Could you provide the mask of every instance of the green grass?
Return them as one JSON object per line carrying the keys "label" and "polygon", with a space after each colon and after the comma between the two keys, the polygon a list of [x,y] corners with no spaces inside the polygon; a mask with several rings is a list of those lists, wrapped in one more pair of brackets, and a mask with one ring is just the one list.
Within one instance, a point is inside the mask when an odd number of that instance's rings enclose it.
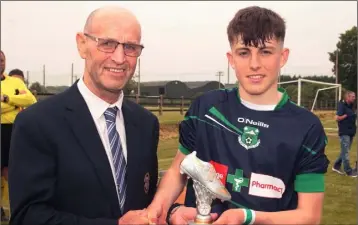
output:
{"label": "green grass", "polygon": [[159,141],[158,152],[159,170],[166,170],[170,165],[175,155],[178,148],[178,138],[175,138],[171,139],[163,141],[161,139],[160,143]]}
{"label": "green grass", "polygon": [[161,124],[177,124],[179,122],[184,118],[185,113],[185,111],[183,115],[180,114],[180,112],[163,112],[163,114],[161,115],[159,115],[159,112],[153,112],[153,114],[157,116]]}
{"label": "green grass", "polygon": [[[357,198],[357,179],[346,176],[342,176],[335,173],[330,170],[331,166],[334,162],[340,151],[340,145],[338,137],[330,136],[327,151],[328,158],[331,162],[326,178],[326,192],[324,204],[323,224],[357,224],[356,218],[357,204],[356,206]],[[352,167],[357,157],[357,143],[355,139],[351,149],[350,156]]]}
{"label": "green grass", "polygon": [[315,114],[318,115],[321,120],[322,123],[325,128],[337,128],[337,121],[334,119],[335,115],[335,111],[315,111]]}
{"label": "green grass", "polygon": [[338,128],[337,123],[338,122],[333,119],[324,119],[326,120],[322,120],[322,125],[326,128],[336,128],[336,129]]}

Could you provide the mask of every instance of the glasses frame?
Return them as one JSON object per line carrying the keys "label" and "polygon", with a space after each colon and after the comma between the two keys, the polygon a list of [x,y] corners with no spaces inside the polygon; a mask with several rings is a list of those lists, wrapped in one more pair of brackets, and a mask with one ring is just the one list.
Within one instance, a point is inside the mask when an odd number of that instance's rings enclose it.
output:
{"label": "glasses frame", "polygon": [[[96,42],[96,46],[99,51],[107,53],[111,53],[115,52],[115,51],[119,45],[130,45],[138,47],[140,47],[140,49],[139,53],[135,55],[127,54],[125,48],[123,48],[123,51],[126,56],[133,57],[138,57],[141,55],[142,51],[144,48],[144,46],[139,44],[127,43],[123,43],[119,42],[116,40],[109,38],[99,38],[91,35],[87,33],[84,33],[85,36]],[[113,51],[104,51],[104,50],[99,48],[99,42],[101,42],[102,41],[111,41],[116,43],[116,46]]]}

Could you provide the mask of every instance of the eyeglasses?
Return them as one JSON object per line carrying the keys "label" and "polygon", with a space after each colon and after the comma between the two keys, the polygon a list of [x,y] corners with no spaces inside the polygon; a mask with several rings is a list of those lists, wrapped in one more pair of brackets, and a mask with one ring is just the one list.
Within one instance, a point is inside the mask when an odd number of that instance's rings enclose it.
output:
{"label": "eyeglasses", "polygon": [[84,33],[85,36],[91,39],[96,42],[97,42],[97,49],[100,51],[107,53],[113,53],[116,49],[118,45],[122,44],[123,46],[124,53],[126,56],[135,57],[139,57],[141,54],[142,50],[144,46],[136,44],[128,43],[121,43],[115,40],[111,39],[98,38],[90,35],[86,33]]}

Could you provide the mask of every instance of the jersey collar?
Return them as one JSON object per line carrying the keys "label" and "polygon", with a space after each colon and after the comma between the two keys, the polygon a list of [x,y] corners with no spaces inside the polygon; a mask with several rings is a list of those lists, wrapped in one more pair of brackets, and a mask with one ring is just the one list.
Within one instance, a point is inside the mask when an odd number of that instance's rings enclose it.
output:
{"label": "jersey collar", "polygon": [[[274,110],[278,110],[280,109],[288,102],[289,98],[289,97],[285,89],[283,88],[278,88],[278,91],[282,93],[282,96],[280,100],[276,106]],[[239,88],[237,88],[237,94],[238,100],[241,104],[241,101],[239,93]]]}

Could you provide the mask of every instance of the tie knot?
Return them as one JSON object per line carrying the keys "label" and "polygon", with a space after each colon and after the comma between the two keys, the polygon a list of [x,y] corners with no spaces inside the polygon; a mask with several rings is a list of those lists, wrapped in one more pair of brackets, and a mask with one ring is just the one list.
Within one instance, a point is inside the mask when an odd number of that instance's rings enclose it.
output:
{"label": "tie knot", "polygon": [[107,108],[107,109],[104,114],[106,120],[107,120],[111,122],[115,122],[118,108],[116,107],[110,107],[112,108]]}

